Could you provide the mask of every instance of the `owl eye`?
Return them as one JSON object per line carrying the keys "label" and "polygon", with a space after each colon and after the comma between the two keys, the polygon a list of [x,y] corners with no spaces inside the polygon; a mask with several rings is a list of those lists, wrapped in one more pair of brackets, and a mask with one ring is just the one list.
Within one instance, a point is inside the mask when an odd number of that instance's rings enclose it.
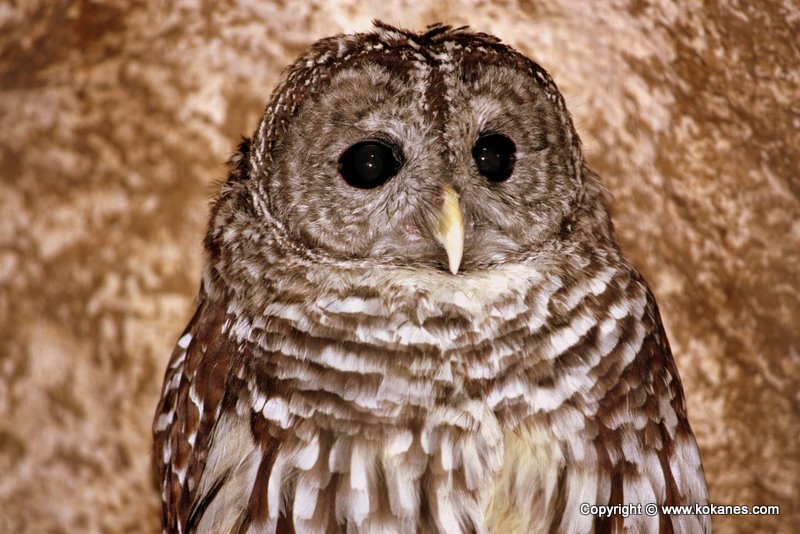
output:
{"label": "owl eye", "polygon": [[473,158],[480,173],[492,182],[502,182],[510,177],[514,169],[516,148],[514,142],[508,137],[501,134],[492,133],[480,136],[472,150]]}
{"label": "owl eye", "polygon": [[340,174],[348,184],[363,189],[371,189],[382,185],[395,175],[401,166],[401,162],[396,155],[392,147],[381,141],[371,140],[357,143],[348,148],[340,157],[338,163],[338,170]]}

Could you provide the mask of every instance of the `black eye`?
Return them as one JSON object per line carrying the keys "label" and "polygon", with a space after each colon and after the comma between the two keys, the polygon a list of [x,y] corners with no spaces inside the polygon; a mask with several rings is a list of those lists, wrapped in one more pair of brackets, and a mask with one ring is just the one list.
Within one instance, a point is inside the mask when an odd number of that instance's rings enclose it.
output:
{"label": "black eye", "polygon": [[475,144],[472,150],[472,154],[480,173],[492,182],[502,182],[510,177],[514,168],[516,147],[512,140],[506,136],[501,134],[487,134],[480,137]]}
{"label": "black eye", "polygon": [[338,168],[340,174],[348,184],[363,189],[371,189],[382,185],[395,175],[401,166],[401,164],[391,147],[383,142],[375,140],[371,140],[355,144],[347,149],[339,159]]}

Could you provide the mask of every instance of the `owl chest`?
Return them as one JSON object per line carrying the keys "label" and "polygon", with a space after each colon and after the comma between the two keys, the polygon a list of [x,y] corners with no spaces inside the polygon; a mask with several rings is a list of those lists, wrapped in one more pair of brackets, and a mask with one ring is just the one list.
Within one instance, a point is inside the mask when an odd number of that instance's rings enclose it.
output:
{"label": "owl chest", "polygon": [[[380,327],[360,322],[338,332],[339,339],[332,339],[334,322],[331,317],[317,316],[315,325],[304,332],[288,331],[258,340],[261,352],[256,357],[271,361],[269,380],[272,391],[266,392],[257,381],[250,384],[253,407],[271,427],[270,435],[280,436],[270,476],[296,525],[301,531],[340,532],[482,532],[493,480],[500,471],[503,455],[503,434],[498,420],[483,398],[471,398],[463,392],[463,366],[450,349],[456,334],[443,323],[439,329],[412,325],[406,321]],[[276,330],[277,322],[265,327]]]}
{"label": "owl chest", "polygon": [[281,431],[269,477],[270,492],[281,496],[277,501],[283,516],[291,516],[296,530],[306,532],[394,532],[401,533],[434,532],[460,533],[485,532],[485,515],[494,480],[500,472],[503,455],[503,435],[496,421],[477,403],[466,402],[447,407],[435,407],[423,418],[409,426],[393,425],[365,427],[357,434],[310,424],[310,420],[297,420]]}
{"label": "owl chest", "polygon": [[262,384],[253,384],[252,390],[279,390],[286,392],[266,408],[272,415],[295,416],[307,419],[323,413],[327,420],[335,419],[337,432],[360,432],[364,425],[395,425],[415,420],[418,426],[436,407],[453,407],[455,402],[464,395],[464,385],[470,372],[461,355],[470,349],[481,323],[460,314],[433,313],[429,310],[393,310],[378,300],[350,297],[342,299],[320,299],[312,305],[270,305],[262,318],[241,325],[234,323],[231,330],[246,341],[253,352],[247,376],[256,377]]}
{"label": "owl chest", "polygon": [[[494,483],[501,479],[504,453],[504,428],[492,403],[491,376],[500,365],[490,339],[508,319],[521,315],[523,298],[509,290],[506,277],[473,287],[466,285],[431,290],[429,300],[408,298],[393,309],[385,301],[357,297],[318,299],[313,304],[270,304],[262,319],[230,327],[254,348],[247,377],[251,407],[270,427],[269,435],[278,437],[270,471],[271,495],[283,505],[282,514],[293,517],[297,529],[312,532],[484,532]],[[494,294],[513,295],[494,308],[485,304],[498,297]],[[476,393],[469,386],[479,380],[490,385]]]}

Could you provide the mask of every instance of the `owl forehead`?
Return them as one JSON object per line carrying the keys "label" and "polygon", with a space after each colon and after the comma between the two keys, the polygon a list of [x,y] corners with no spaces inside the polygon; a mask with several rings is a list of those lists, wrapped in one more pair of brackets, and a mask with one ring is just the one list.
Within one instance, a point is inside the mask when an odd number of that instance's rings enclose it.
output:
{"label": "owl forehead", "polygon": [[364,75],[370,78],[375,86],[398,80],[418,97],[416,101],[428,123],[436,131],[443,131],[451,102],[456,92],[476,82],[489,69],[501,69],[525,78],[560,110],[565,111],[564,102],[549,74],[539,65],[488,35],[442,26],[434,26],[424,33],[413,33],[378,23],[376,32],[337,36],[319,41],[289,69],[284,82],[276,90],[256,133],[253,157],[256,168],[272,158],[272,148],[304,104],[325,90],[331,83],[352,76]]}

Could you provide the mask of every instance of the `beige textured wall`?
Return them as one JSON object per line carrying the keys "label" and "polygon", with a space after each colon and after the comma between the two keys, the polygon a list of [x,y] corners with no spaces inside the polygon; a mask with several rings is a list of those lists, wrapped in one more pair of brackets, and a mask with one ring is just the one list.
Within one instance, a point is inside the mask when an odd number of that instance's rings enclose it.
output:
{"label": "beige textured wall", "polygon": [[703,453],[713,503],[781,505],[781,517],[721,517],[713,519],[718,532],[798,532],[800,528],[800,222],[800,6],[791,2],[737,2],[719,7],[679,7],[668,1],[587,3],[577,0],[537,2],[438,2],[434,8],[391,0],[359,5],[348,1],[283,2],[53,1],[0,2],[0,532],[156,532],[158,502],[149,480],[150,423],[167,358],[178,334],[190,316],[198,283],[207,202],[240,133],[251,134],[282,68],[312,40],[336,32],[367,28],[372,17],[418,29],[437,20],[492,32],[536,59],[552,73],[568,100],[591,164],[614,194],[613,213],[625,249],[650,280],[661,307],[687,393],[691,419]]}

